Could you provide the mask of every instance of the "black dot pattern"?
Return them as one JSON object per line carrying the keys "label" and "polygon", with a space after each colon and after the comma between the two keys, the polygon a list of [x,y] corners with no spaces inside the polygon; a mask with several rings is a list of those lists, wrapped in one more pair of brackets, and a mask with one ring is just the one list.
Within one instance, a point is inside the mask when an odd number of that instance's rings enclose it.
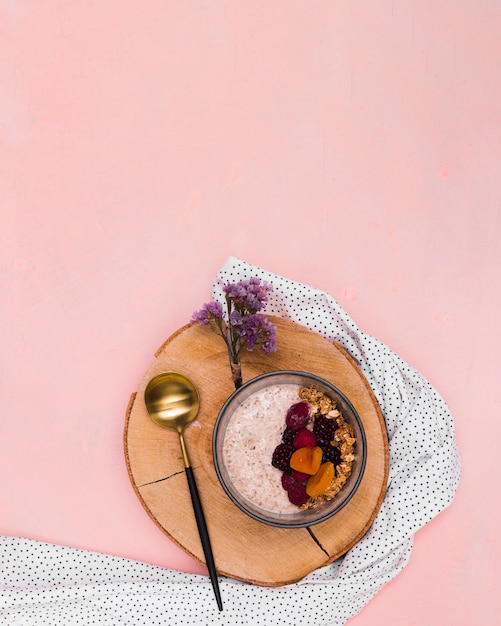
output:
{"label": "black dot pattern", "polygon": [[389,436],[390,468],[387,492],[380,511],[369,531],[343,558],[313,573],[297,584],[279,588],[261,587],[226,578],[220,580],[224,611],[218,612],[208,577],[182,573],[122,558],[13,537],[0,537],[0,624],[11,626],[94,626],[218,625],[279,626],[339,626],[360,611],[381,588],[404,568],[411,554],[414,533],[451,503],[459,482],[461,466],[455,438],[453,420],[445,403],[423,376],[376,339],[361,332],[335,300],[325,293],[270,273],[232,257],[219,272],[214,287],[214,298],[224,300],[221,287],[224,283],[254,276],[270,281],[274,288],[265,312],[293,320],[344,346],[356,360],[373,389],[384,415]]}

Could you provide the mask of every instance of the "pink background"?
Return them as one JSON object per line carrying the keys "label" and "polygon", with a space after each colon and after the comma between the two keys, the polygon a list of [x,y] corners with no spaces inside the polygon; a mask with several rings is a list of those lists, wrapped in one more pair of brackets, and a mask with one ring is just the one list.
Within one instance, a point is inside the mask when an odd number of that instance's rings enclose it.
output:
{"label": "pink background", "polygon": [[452,408],[464,467],[455,503],[417,534],[410,564],[350,623],[354,626],[499,624],[500,554],[499,522],[500,372],[501,86],[501,4],[495,0],[265,1],[227,2],[220,0],[162,2],[0,0],[0,283],[1,313],[0,533],[100,551],[193,572],[204,571],[155,528],[131,489],[124,462],[122,436],[127,402],[160,345],[210,296],[213,276],[230,255],[331,293],[363,329],[385,342],[431,381]]}

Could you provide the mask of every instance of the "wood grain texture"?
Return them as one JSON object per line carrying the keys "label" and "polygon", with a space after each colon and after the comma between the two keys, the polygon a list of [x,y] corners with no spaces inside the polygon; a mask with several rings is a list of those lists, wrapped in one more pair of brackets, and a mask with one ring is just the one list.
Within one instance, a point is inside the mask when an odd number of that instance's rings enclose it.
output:
{"label": "wood grain texture", "polygon": [[305,327],[280,318],[269,318],[277,327],[277,352],[267,356],[261,351],[245,352],[242,357],[243,382],[265,372],[288,369],[309,372],[326,379],[340,389],[351,401],[361,418],[367,437],[367,465],[358,491],[344,508],[330,519],[312,527],[308,529],[280,529],[262,524],[248,517],[229,500],[218,481],[212,461],[212,431],[219,409],[234,390],[224,341],[205,327],[186,325],[169,338],[157,352],[136,393],[132,394],[127,411],[124,435],[124,446],[128,472],[137,496],[156,525],[173,541],[198,561],[203,562],[203,555],[190,500],[177,433],[159,427],[149,418],[144,405],[144,389],[152,376],[167,371],[177,371],[190,377],[199,389],[201,400],[200,412],[196,421],[185,430],[185,437],[207,522],[218,572],[240,580],[268,586],[278,586],[296,582],[314,570],[328,564],[346,552],[366,533],[378,511],[385,493],[388,471],[388,446],[384,419],[371,389],[355,362],[341,346],[330,342]]}

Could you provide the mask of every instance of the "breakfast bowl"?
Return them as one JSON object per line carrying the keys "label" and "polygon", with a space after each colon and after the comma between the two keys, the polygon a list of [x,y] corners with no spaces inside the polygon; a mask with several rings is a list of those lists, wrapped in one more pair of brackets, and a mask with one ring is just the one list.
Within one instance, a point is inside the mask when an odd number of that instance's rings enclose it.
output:
{"label": "breakfast bowl", "polygon": [[215,423],[212,442],[213,461],[219,482],[233,504],[256,521],[280,528],[304,528],[326,521],[346,506],[358,489],[364,473],[367,453],[366,437],[361,419],[348,397],[331,383],[313,374],[299,371],[283,370],[260,375],[246,382],[229,397],[220,410]]}

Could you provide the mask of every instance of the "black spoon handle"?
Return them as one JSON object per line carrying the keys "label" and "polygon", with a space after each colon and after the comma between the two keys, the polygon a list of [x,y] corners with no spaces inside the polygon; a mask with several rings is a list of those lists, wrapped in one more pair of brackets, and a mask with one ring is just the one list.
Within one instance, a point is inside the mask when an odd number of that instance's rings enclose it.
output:
{"label": "black spoon handle", "polygon": [[192,467],[188,465],[185,470],[194,511],[203,550],[206,562],[219,610],[223,611],[222,601],[219,588],[216,569],[209,536],[197,486],[195,480]]}

